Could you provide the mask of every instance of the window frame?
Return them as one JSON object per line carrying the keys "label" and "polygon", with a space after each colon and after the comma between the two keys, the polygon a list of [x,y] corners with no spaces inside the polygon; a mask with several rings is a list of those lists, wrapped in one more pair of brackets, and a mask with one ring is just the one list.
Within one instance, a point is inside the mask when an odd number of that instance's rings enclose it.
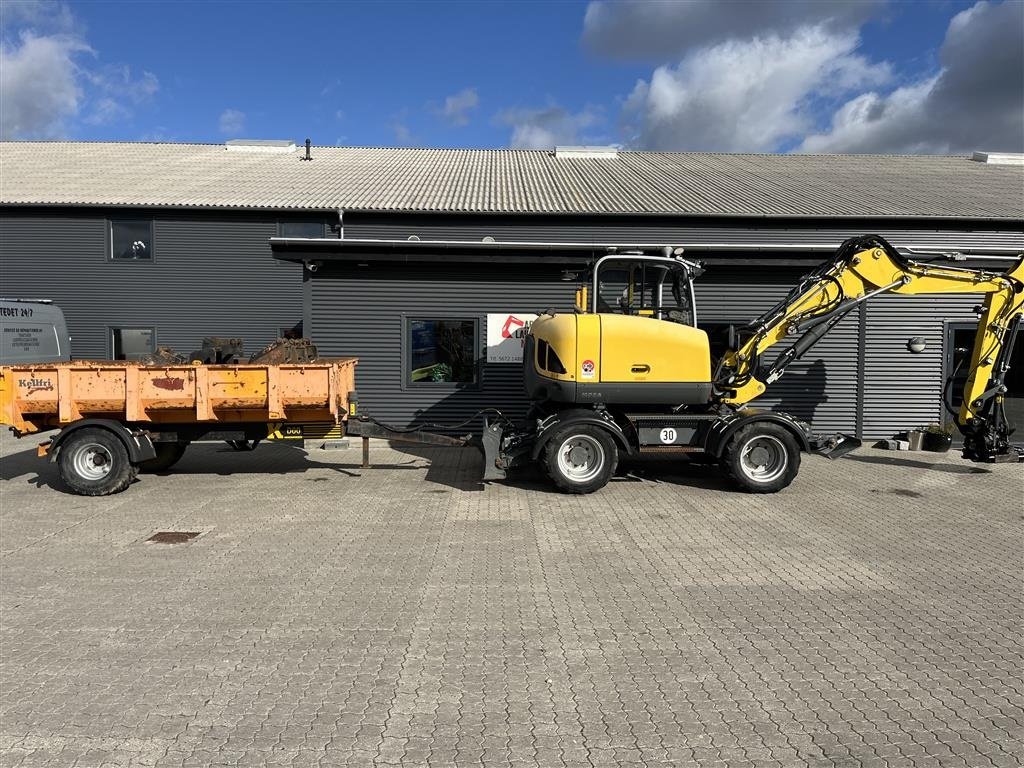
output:
{"label": "window frame", "polygon": [[153,354],[158,347],[158,333],[157,326],[153,325],[107,325],[108,354],[110,361],[120,360],[128,362],[134,362],[126,358],[116,358],[115,331],[150,331],[152,340],[151,349],[149,354]]}
{"label": "window frame", "polygon": [[[472,391],[480,390],[482,386],[483,362],[484,357],[482,329],[483,323],[481,316],[476,314],[455,312],[450,313],[425,312],[427,313],[404,313],[400,314],[401,362],[400,382],[402,391],[433,391],[447,393],[468,390]],[[411,381],[412,365],[411,323],[415,321],[452,321],[459,322],[472,321],[474,325],[474,360],[473,364],[474,378],[472,382],[439,382],[427,381],[415,382]]]}
{"label": "window frame", "polygon": [[[155,263],[156,257],[155,218],[123,216],[119,217],[106,217],[106,262],[123,264],[128,263],[138,264],[143,263]],[[119,224],[140,224],[149,223],[149,246],[150,255],[146,258],[138,259],[118,258],[114,256],[114,225]]]}
{"label": "window frame", "polygon": [[283,230],[284,226],[289,224],[310,225],[318,225],[320,229],[319,239],[324,239],[327,237],[328,225],[325,220],[307,221],[301,221],[282,219],[277,220],[277,237],[282,238],[296,237],[283,234]]}

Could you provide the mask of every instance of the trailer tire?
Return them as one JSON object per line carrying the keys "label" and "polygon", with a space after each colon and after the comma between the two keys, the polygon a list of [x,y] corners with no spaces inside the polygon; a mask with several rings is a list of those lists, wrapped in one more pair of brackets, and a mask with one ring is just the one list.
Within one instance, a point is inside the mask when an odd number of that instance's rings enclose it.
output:
{"label": "trailer tire", "polygon": [[768,422],[755,422],[742,427],[729,439],[721,458],[721,465],[725,473],[733,483],[742,490],[751,493],[774,493],[787,487],[797,475],[801,458],[800,448],[793,434],[783,426]]}
{"label": "trailer tire", "polygon": [[189,444],[188,442],[157,442],[153,444],[157,455],[153,458],[138,463],[138,471],[142,473],[156,473],[168,470],[182,458]]}
{"label": "trailer tire", "polygon": [[100,496],[113,494],[125,490],[136,477],[138,470],[130,461],[128,450],[120,438],[111,431],[101,428],[82,428],[69,435],[60,448],[58,467],[62,480],[76,494],[88,496]]}
{"label": "trailer tire", "polygon": [[557,431],[545,445],[543,463],[548,475],[559,490],[569,493],[586,494],[599,490],[611,480],[618,463],[618,447],[614,438],[607,430],[592,424],[570,424]]}

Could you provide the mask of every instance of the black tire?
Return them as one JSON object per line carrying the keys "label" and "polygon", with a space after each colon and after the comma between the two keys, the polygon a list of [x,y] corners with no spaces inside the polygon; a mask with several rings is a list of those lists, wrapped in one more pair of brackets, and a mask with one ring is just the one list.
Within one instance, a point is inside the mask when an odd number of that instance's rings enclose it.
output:
{"label": "black tire", "polygon": [[607,485],[614,473],[618,463],[618,447],[614,438],[603,428],[589,424],[569,425],[557,431],[545,445],[543,463],[548,475],[559,490],[569,493],[582,494],[592,493]]}
{"label": "black tire", "polygon": [[731,481],[742,490],[752,493],[774,493],[787,487],[797,475],[801,459],[801,451],[796,439],[792,433],[780,425],[766,422],[750,424],[738,430],[730,439],[722,455],[721,464],[724,471]]}
{"label": "black tire", "polygon": [[185,442],[158,442],[153,444],[157,455],[152,459],[143,461],[138,464],[138,470],[142,473],[156,473],[168,470],[182,458],[189,443]]}
{"label": "black tire", "polygon": [[102,496],[124,491],[137,476],[137,468],[131,464],[126,446],[113,432],[101,428],[83,428],[70,435],[61,445],[58,457],[58,467],[62,480],[76,494],[88,496]]}

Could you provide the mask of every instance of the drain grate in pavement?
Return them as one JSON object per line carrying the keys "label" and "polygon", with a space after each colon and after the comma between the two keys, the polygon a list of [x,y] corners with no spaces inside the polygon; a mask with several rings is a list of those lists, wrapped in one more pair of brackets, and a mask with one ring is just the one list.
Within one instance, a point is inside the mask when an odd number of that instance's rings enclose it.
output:
{"label": "drain grate in pavement", "polygon": [[195,531],[159,531],[146,541],[163,544],[176,544],[185,543],[199,536],[201,532]]}

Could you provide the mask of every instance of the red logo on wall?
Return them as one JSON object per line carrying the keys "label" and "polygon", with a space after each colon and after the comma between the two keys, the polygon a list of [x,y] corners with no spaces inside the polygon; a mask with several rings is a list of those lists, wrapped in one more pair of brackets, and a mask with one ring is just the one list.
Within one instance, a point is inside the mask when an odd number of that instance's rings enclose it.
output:
{"label": "red logo on wall", "polygon": [[513,315],[509,315],[502,328],[501,335],[505,339],[513,337],[516,329],[524,326],[526,322]]}

